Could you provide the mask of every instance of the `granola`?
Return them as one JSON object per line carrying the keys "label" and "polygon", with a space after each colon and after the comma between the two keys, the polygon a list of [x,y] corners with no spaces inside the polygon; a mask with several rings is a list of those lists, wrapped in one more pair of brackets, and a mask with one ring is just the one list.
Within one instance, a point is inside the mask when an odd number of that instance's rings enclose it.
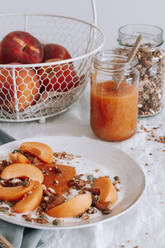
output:
{"label": "granola", "polygon": [[[159,50],[159,48],[155,49],[152,48],[150,43],[146,43],[148,44],[142,44],[139,48],[136,54],[136,67],[139,72],[139,89],[138,110],[138,114],[140,117],[151,116],[156,114],[160,112],[162,107],[163,97],[163,83],[164,77],[163,79],[164,69],[164,52],[163,50]],[[129,47],[122,47],[124,48],[119,48],[115,49],[115,52],[120,55],[128,56],[130,49]]]}

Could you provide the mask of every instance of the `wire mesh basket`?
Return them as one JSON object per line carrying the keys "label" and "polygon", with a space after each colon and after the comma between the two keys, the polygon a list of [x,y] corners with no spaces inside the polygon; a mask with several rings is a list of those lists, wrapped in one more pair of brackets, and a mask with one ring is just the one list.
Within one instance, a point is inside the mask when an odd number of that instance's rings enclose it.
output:
{"label": "wire mesh basket", "polygon": [[[20,30],[28,32],[36,37],[43,44],[54,43],[59,44],[66,48],[71,55],[71,59],[52,61],[46,63],[34,64],[0,64],[0,120],[3,121],[16,122],[38,120],[43,120],[46,118],[56,115],[65,111],[75,102],[76,102],[83,91],[84,90],[89,78],[91,64],[93,55],[102,47],[104,39],[103,33],[101,31],[96,25],[74,18],[54,15],[19,15],[12,14],[8,15],[0,15],[1,23],[0,36],[3,37],[9,32],[16,30]],[[91,0],[93,11],[93,19],[96,19],[94,0]]]}

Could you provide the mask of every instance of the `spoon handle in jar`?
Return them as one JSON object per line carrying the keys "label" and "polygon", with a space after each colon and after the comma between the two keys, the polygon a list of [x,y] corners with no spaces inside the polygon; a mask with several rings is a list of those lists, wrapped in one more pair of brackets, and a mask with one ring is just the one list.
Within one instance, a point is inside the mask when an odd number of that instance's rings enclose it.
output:
{"label": "spoon handle in jar", "polygon": [[[135,55],[140,45],[140,42],[142,38],[142,35],[138,35],[138,36],[132,48],[130,53],[129,54],[128,59],[127,57],[126,63],[131,63],[134,58]],[[127,64],[124,69],[123,75],[122,75],[120,79],[116,84],[114,88],[114,90],[119,89],[117,88],[121,85],[120,84],[123,80],[125,76],[125,70],[127,66]]]}
{"label": "spoon handle in jar", "polygon": [[139,35],[136,40],[133,46],[131,51],[128,56],[128,58],[126,62],[129,63],[133,60],[138,48],[139,48],[140,42],[142,38],[142,35]]}

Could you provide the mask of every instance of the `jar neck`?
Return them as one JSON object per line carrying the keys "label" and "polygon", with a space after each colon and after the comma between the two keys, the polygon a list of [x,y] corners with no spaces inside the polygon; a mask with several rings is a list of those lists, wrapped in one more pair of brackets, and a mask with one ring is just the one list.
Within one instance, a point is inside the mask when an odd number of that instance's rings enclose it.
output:
{"label": "jar neck", "polygon": [[163,30],[159,27],[152,25],[148,25],[140,24],[142,25],[131,24],[127,24],[129,25],[125,25],[119,28],[118,35],[118,41],[120,45],[131,47],[135,42],[138,35],[140,34],[142,35],[142,39],[141,44],[147,46],[147,45],[153,48],[154,47],[158,47],[163,44]]}
{"label": "jar neck", "polygon": [[119,55],[115,53],[115,50],[106,50],[99,52],[95,55],[93,63],[94,69],[99,72],[105,73],[111,75],[117,74],[118,75],[123,74],[123,70],[125,74],[128,74],[132,72],[135,68],[135,66],[136,64],[134,60],[132,63],[128,63],[127,60],[127,56],[125,56]]}

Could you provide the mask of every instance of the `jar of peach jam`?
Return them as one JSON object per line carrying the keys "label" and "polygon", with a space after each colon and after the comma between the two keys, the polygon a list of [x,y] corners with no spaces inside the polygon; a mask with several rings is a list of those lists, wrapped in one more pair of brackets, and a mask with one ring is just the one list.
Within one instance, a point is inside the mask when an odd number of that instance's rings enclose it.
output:
{"label": "jar of peach jam", "polygon": [[[135,65],[136,63],[129,64],[126,62],[127,58],[126,56],[116,55],[113,50],[107,50],[97,53],[94,58],[91,80],[90,109],[90,121],[91,127],[93,131],[97,137],[103,140],[112,141],[121,141],[129,138],[134,135],[136,131],[138,111],[138,78],[139,80],[138,72]],[[118,82],[120,82],[119,86],[117,87]]]}

